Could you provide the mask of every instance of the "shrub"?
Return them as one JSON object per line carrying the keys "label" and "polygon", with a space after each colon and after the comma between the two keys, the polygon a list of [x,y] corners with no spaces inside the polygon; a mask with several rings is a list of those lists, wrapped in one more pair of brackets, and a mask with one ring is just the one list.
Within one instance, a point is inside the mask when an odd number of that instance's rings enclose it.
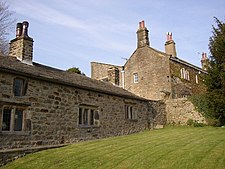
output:
{"label": "shrub", "polygon": [[188,126],[192,126],[194,122],[193,119],[189,119],[188,118],[187,123]]}

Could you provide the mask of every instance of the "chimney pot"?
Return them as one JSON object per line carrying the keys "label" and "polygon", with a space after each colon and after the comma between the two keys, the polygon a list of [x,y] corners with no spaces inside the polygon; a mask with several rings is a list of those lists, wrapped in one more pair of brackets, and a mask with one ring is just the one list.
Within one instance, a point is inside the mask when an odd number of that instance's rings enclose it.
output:
{"label": "chimney pot", "polygon": [[201,62],[202,68],[203,70],[207,70],[209,66],[209,58],[208,60],[207,55],[204,51],[202,54],[202,57]]}
{"label": "chimney pot", "polygon": [[144,29],[145,27],[145,23],[143,19],[140,23],[139,21],[139,27],[140,29]]}
{"label": "chimney pot", "polygon": [[22,23],[17,23],[16,32],[16,37],[20,37],[22,34],[22,30],[23,26]]}
{"label": "chimney pot", "polygon": [[207,54],[203,52],[202,55],[202,60],[206,60],[207,58]]}
{"label": "chimney pot", "polygon": [[23,25],[22,35],[26,37],[28,37],[28,31],[29,23],[26,21],[24,21],[22,25]]}
{"label": "chimney pot", "polygon": [[167,36],[165,37],[167,37],[167,41],[168,41],[172,40],[172,32],[167,32]]}

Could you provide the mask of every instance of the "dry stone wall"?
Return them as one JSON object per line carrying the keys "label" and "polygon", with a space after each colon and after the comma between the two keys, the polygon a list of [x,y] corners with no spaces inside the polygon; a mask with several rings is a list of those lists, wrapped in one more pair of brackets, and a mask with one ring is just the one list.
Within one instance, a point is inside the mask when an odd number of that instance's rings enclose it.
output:
{"label": "dry stone wall", "polygon": [[186,98],[183,98],[179,99],[174,99],[168,100],[165,102],[166,104],[167,124],[177,124],[186,125],[188,120],[190,119],[195,120],[200,123],[206,123],[205,119],[200,113],[196,111],[194,105]]}

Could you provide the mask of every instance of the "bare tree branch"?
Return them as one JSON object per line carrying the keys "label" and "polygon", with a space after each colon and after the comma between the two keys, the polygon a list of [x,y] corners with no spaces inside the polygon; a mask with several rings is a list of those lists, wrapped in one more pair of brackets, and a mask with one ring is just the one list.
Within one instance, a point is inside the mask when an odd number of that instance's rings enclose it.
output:
{"label": "bare tree branch", "polygon": [[12,32],[15,21],[15,19],[13,17],[14,12],[10,11],[9,7],[10,6],[5,3],[7,2],[2,2],[4,1],[0,2],[0,53],[5,54],[9,53],[8,52],[8,37],[11,32]]}

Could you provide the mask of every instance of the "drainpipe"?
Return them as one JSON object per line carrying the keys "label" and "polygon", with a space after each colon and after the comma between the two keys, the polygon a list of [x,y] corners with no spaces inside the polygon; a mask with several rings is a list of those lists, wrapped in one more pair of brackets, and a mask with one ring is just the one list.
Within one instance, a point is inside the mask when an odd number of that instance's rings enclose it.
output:
{"label": "drainpipe", "polygon": [[122,87],[124,90],[125,86],[125,79],[124,72],[125,74],[124,67],[123,65],[121,72],[122,78]]}

